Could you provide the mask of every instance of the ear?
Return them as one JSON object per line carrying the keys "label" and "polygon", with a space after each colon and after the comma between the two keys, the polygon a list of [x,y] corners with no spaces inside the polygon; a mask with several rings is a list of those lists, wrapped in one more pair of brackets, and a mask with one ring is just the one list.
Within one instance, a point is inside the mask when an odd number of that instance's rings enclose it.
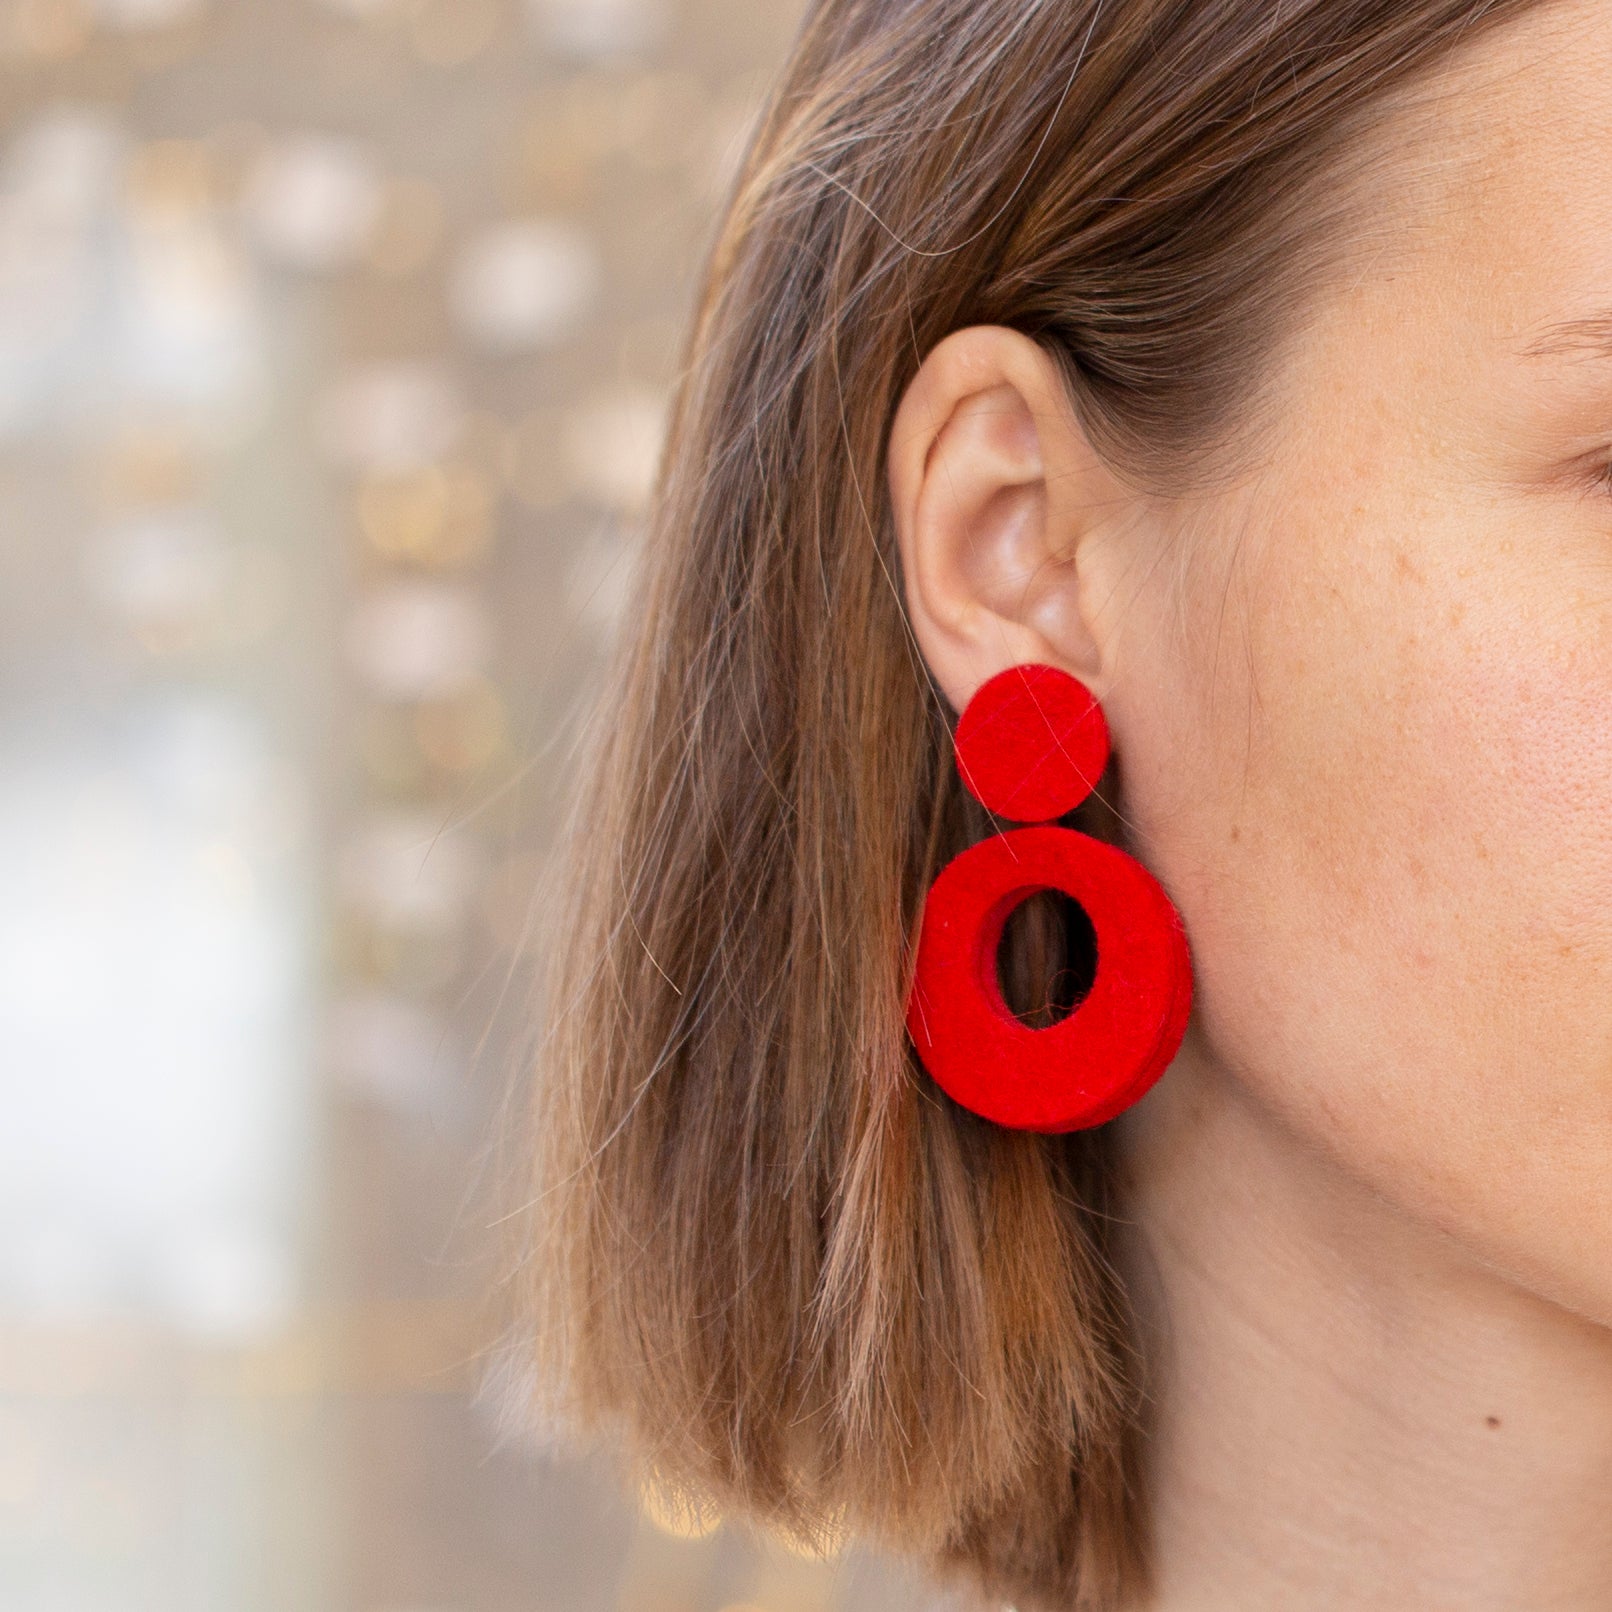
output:
{"label": "ear", "polygon": [[1011,665],[1034,661],[1056,665],[1080,678],[1100,701],[1112,674],[1100,610],[1106,553],[1136,499],[1104,466],[1075,418],[1057,365],[1032,340],[1004,326],[972,326],[949,335],[928,354],[899,404],[889,442],[888,473],[909,618],[927,665],[953,707],[960,711],[985,680]]}

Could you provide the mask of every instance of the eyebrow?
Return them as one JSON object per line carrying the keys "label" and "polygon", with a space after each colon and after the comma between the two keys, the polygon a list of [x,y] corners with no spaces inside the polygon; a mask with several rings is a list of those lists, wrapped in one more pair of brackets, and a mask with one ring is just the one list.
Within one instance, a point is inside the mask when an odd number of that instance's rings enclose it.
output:
{"label": "eyebrow", "polygon": [[1589,315],[1550,325],[1520,349],[1520,356],[1532,359],[1562,356],[1585,358],[1612,358],[1612,308]]}

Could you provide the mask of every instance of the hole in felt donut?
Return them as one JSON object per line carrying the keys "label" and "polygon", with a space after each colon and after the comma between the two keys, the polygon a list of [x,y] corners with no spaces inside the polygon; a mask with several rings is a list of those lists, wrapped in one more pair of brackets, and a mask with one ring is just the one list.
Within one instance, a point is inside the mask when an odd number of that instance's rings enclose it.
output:
{"label": "hole in felt donut", "polygon": [[1068,1017],[1087,996],[1095,980],[1098,941],[1091,920],[1079,903],[1059,890],[1043,890],[1028,898],[1008,915],[997,952],[997,975],[1004,1002],[1014,1017],[1031,1029],[1046,1029]]}

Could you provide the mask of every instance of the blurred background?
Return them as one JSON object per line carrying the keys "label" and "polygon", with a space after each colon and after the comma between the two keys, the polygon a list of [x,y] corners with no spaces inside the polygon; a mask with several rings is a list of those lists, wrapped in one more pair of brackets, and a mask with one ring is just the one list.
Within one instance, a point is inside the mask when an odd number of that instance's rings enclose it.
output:
{"label": "blurred background", "polygon": [[499,1110],[531,1030],[530,899],[550,853],[571,727],[601,665],[654,462],[693,278],[748,127],[797,21],[798,0],[0,0],[0,1377],[0,1604],[9,1612],[707,1612],[903,1612],[929,1601],[896,1566],[855,1550],[819,1561],[712,1518],[690,1529],[625,1489],[606,1460],[563,1454],[506,1420],[483,1389],[486,1300],[500,1268],[487,1191]]}

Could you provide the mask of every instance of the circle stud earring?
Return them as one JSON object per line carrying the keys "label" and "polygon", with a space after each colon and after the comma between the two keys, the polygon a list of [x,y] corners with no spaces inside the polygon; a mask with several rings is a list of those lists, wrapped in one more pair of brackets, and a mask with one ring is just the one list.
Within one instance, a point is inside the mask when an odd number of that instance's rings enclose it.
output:
{"label": "circle stud earring", "polygon": [[[960,853],[937,876],[923,906],[906,1023],[919,1057],[930,1075],[959,1104],[1002,1126],[1040,1132],[1063,1132],[1102,1124],[1140,1098],[1167,1068],[1184,1035],[1193,994],[1190,956],[1180,915],[1161,885],[1141,863],[1113,845],[1049,822],[1071,810],[1091,793],[1109,758],[1110,740],[1104,712],[1082,682],[1053,666],[1027,664],[1009,668],[983,684],[961,715],[953,742],[959,773],[968,790],[994,815],[1035,826],[1005,831]],[[1068,1015],[1048,1028],[1034,1029],[1013,1016],[997,978],[997,956],[1006,922],[1022,903],[1045,891],[1060,892],[1082,908],[1096,936],[1096,967],[1090,988]]]}

